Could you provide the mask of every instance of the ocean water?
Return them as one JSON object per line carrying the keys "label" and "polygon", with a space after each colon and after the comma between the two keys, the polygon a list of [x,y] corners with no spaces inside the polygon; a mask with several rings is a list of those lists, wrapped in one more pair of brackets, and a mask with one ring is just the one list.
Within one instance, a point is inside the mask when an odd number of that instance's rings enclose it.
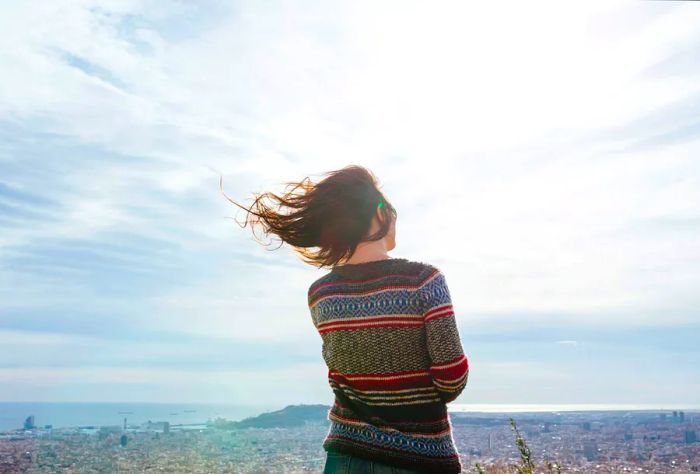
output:
{"label": "ocean water", "polygon": [[199,424],[219,417],[231,420],[238,420],[265,412],[279,410],[283,406],[255,405],[246,406],[221,404],[185,404],[163,403],[57,403],[35,402],[0,402],[0,431],[22,428],[26,417],[31,415],[35,416],[35,425],[39,427],[52,424],[54,428],[80,426],[99,426],[122,425],[125,417],[128,425],[137,425],[149,421],[168,421],[171,425],[184,424]]}
{"label": "ocean water", "polygon": [[502,413],[512,413],[516,412],[523,413],[546,412],[581,411],[662,411],[675,410],[700,411],[700,404],[604,404],[600,403],[596,404],[465,404],[453,403],[448,405],[449,412]]}

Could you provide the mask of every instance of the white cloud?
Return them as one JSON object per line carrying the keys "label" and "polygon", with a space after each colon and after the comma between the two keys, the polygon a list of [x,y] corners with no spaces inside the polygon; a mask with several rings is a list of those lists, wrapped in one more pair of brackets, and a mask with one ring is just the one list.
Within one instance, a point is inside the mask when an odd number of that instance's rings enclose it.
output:
{"label": "white cloud", "polygon": [[[140,398],[132,399],[136,393],[148,393],[148,398],[160,402],[185,402],[193,400],[214,403],[226,403],[234,405],[308,403],[310,399],[317,403],[332,403],[332,395],[325,380],[327,370],[322,363],[305,364],[274,370],[205,370],[134,368],[86,367],[64,368],[0,368],[0,400],[18,400],[12,397],[21,391],[21,400],[54,401],[74,392],[70,387],[82,387],[84,391],[75,401],[144,401]],[[112,394],[100,387],[112,388]],[[130,387],[138,387],[139,392],[131,391]],[[123,397],[116,400],[109,395]]]}

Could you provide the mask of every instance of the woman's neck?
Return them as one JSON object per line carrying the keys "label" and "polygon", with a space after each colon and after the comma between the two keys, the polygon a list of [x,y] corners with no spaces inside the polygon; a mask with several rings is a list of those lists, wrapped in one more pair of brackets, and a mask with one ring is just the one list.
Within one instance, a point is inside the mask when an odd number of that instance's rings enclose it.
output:
{"label": "woman's neck", "polygon": [[356,264],[363,263],[371,261],[383,260],[391,258],[386,251],[380,252],[364,252],[356,251],[349,260],[344,261],[342,264]]}

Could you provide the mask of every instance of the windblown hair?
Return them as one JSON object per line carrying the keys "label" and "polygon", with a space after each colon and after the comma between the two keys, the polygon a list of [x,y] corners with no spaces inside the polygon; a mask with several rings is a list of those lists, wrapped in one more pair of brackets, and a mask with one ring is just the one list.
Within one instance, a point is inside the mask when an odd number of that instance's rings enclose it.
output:
{"label": "windblown hair", "polygon": [[[350,165],[338,170],[323,173],[326,178],[315,184],[307,177],[299,182],[284,182],[287,192],[279,196],[271,192],[257,194],[253,204],[247,209],[231,199],[224,193],[220,178],[220,187],[226,199],[248,212],[243,228],[249,223],[258,223],[263,227],[265,235],[274,234],[287,243],[300,255],[303,261],[318,267],[330,267],[352,256],[360,242],[380,240],[390,231],[392,221],[391,214],[396,217],[396,210],[379,189],[378,181],[372,172],[360,165]],[[384,202],[381,210],[380,229],[373,235],[367,236],[380,199]],[[267,197],[275,204],[267,205],[262,201]],[[284,207],[290,209],[283,212]]]}

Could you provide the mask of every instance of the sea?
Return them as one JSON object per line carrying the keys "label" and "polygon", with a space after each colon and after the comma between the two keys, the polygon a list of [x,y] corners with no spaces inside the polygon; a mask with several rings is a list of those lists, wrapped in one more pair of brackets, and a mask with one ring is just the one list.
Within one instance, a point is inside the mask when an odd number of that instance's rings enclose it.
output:
{"label": "sea", "polygon": [[[68,402],[0,402],[0,432],[22,428],[25,420],[29,416],[34,416],[35,426],[44,428],[48,424],[55,428],[76,427],[123,426],[125,417],[129,426],[137,426],[150,421],[155,422],[168,421],[172,426],[183,425],[204,425],[207,421],[219,418],[235,421],[284,408],[280,405],[189,404],[181,403],[126,403],[106,402],[102,403]],[[581,411],[659,411],[682,410],[689,412],[700,411],[700,405],[666,404],[462,404],[452,403],[448,405],[449,412],[478,413],[511,413]]]}
{"label": "sea", "polygon": [[126,417],[128,425],[138,425],[150,421],[154,422],[167,421],[173,426],[202,424],[220,417],[235,421],[266,412],[278,410],[283,406],[259,405],[157,403],[126,403],[106,402],[102,403],[66,402],[0,402],[0,431],[4,431],[22,428],[27,417],[34,416],[35,426],[42,428],[49,424],[56,428],[87,426],[122,426]]}

